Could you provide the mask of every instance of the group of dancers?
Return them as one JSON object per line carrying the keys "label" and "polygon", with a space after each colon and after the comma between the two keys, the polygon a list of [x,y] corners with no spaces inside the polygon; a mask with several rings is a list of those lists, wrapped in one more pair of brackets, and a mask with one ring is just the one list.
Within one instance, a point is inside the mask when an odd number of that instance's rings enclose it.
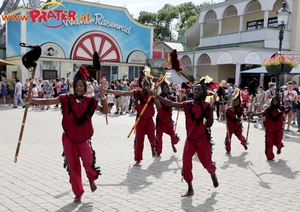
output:
{"label": "group of dancers", "polygon": [[[108,111],[106,94],[110,93],[121,96],[133,96],[136,102],[137,118],[139,121],[135,128],[135,133],[134,158],[135,162],[134,166],[139,166],[143,160],[144,138],[147,134],[150,143],[153,156],[160,156],[162,152],[162,134],[165,133],[171,136],[171,145],[173,152],[177,152],[176,145],[179,139],[175,133],[174,126],[172,119],[172,108],[177,108],[184,111],[186,122],[186,130],[187,134],[184,146],[182,160],[182,175],[188,186],[187,192],[181,196],[184,197],[194,195],[194,191],[192,183],[193,178],[192,169],[192,159],[196,152],[200,161],[211,177],[213,186],[217,188],[219,184],[216,174],[216,169],[215,164],[212,160],[212,147],[210,131],[214,121],[214,104],[216,100],[216,95],[212,95],[208,102],[205,101],[208,94],[207,86],[204,79],[202,79],[193,85],[193,89],[194,99],[175,103],[169,94],[169,87],[167,83],[161,80],[160,84],[162,93],[158,94],[156,90],[152,90],[152,77],[149,72],[141,71],[139,82],[140,88],[130,91],[110,90],[106,90],[100,87],[99,93],[102,100],[102,105],[98,104],[98,100],[96,98],[86,95],[87,89],[87,78],[89,74],[84,66],[81,66],[73,79],[74,94],[62,94],[56,98],[46,99],[32,99],[30,95],[25,99],[26,105],[31,103],[42,105],[61,104],[63,118],[62,123],[63,130],[62,141],[65,160],[65,167],[68,169],[72,190],[75,196],[74,202],[80,203],[84,191],[81,174],[81,169],[80,158],[85,169],[90,186],[91,191],[94,192],[97,188],[95,181],[100,174],[100,168],[95,165],[96,157],[95,152],[92,147],[91,138],[94,132],[92,121],[93,115],[96,109],[106,115]],[[266,116],[265,124],[266,130],[266,155],[269,160],[273,159],[274,155],[272,149],[274,144],[277,148],[277,154],[280,154],[282,146],[282,109],[279,104],[279,100],[276,95],[271,102],[271,106],[263,112]],[[234,134],[241,140],[241,144],[247,149],[247,144],[241,133],[241,127],[240,123],[242,114],[241,101],[237,95],[234,99],[234,104],[226,110],[226,117],[228,134],[226,140],[226,151],[230,154],[231,135]],[[157,108],[156,125],[154,122],[155,106]]]}

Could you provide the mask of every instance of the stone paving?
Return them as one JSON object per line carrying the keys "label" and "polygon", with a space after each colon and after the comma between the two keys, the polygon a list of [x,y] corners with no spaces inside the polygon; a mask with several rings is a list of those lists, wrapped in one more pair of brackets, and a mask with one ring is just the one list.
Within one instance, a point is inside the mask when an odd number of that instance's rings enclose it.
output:
{"label": "stone paving", "polygon": [[[99,189],[93,193],[89,190],[88,180],[83,172],[83,179],[85,192],[82,198],[82,204],[72,203],[74,197],[68,179],[68,175],[63,166],[61,138],[61,115],[58,109],[51,109],[47,111],[29,111],[17,164],[13,162],[24,109],[14,109],[6,107],[0,107],[0,127],[1,131],[0,144],[0,212],[12,211],[17,212],[35,211],[39,212],[102,211],[108,212],[119,211],[123,212],[170,211],[174,212],[185,211],[223,211],[236,211],[240,212],[251,211],[289,211],[293,212],[300,211],[300,164],[300,142],[299,135],[295,132],[285,133],[284,142],[285,146],[281,154],[276,156],[275,161],[267,161],[264,152],[264,131],[250,126],[249,139],[249,148],[246,152],[235,136],[232,140],[232,151],[230,155],[225,154],[224,141],[226,131],[224,122],[215,121],[212,130],[214,145],[213,159],[216,163],[219,182],[219,188],[213,188],[210,176],[194,156],[193,165],[195,195],[187,198],[180,197],[187,189],[186,183],[181,181],[182,150],[185,138],[185,120],[184,113],[180,112],[177,131],[182,140],[177,146],[178,152],[173,154],[169,137],[164,136],[163,152],[161,158],[152,158],[149,142],[145,139],[144,159],[141,167],[133,167],[133,144],[134,134],[130,138],[126,138],[134,123],[135,117],[129,114],[120,116],[116,115],[109,116],[109,124],[105,125],[105,119],[102,114],[96,113],[93,119],[95,131],[92,142],[97,155],[97,164],[101,166],[102,174],[96,182]],[[243,122],[244,128],[247,129],[247,122]],[[172,117],[176,118],[177,110]]]}

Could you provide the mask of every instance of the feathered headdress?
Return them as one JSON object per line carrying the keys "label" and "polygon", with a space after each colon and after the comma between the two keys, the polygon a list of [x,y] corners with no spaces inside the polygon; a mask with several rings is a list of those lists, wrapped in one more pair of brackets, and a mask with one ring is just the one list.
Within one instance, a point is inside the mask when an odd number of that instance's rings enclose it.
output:
{"label": "feathered headdress", "polygon": [[169,78],[171,77],[171,73],[167,72],[166,73],[162,80],[160,84],[161,90],[163,90],[163,88],[166,84],[167,85],[169,89],[169,83],[170,85]]}
{"label": "feathered headdress", "polygon": [[84,66],[81,66],[75,75],[73,81],[73,86],[75,89],[76,85],[76,84],[78,80],[82,80],[84,83],[84,88],[86,93],[87,91],[87,87],[86,83],[90,75],[89,74],[87,70]]}
{"label": "feathered headdress", "polygon": [[24,66],[28,69],[36,67],[37,63],[36,62],[39,58],[41,54],[42,51],[40,46],[38,45],[33,46],[31,45],[26,46],[25,43],[20,43],[20,46],[30,48],[31,50],[24,55],[22,57],[22,62]]}
{"label": "feathered headdress", "polygon": [[238,92],[234,95],[236,96],[233,96],[233,101],[238,100],[239,100],[239,106],[241,104],[242,100],[242,98],[240,94],[240,90],[238,88]]}
{"label": "feathered headdress", "polygon": [[208,91],[216,92],[214,91],[219,89],[219,82],[213,81],[213,77],[212,79],[211,77],[207,75],[205,76],[199,79],[201,80],[199,81],[204,80],[204,82],[206,85]]}
{"label": "feathered headdress", "polygon": [[[180,76],[180,73],[178,73],[184,69],[180,66],[180,60],[178,58],[178,54],[176,49],[173,49],[171,52],[167,63],[166,66],[163,67],[163,69],[168,70],[174,69]],[[171,63],[171,67],[170,68],[168,67]]]}
{"label": "feathered headdress", "polygon": [[145,66],[144,70],[142,70],[140,71],[140,75],[138,81],[139,88],[140,86],[142,89],[144,82],[147,82],[151,88],[153,83],[152,82],[153,77],[150,72],[151,72],[150,68],[147,66]]}

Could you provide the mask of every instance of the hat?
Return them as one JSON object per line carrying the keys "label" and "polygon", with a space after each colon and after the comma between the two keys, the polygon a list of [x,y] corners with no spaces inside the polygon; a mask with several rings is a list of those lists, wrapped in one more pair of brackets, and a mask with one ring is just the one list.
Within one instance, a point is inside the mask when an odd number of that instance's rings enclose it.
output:
{"label": "hat", "polygon": [[150,87],[151,87],[153,83],[152,82],[153,77],[150,73],[150,68],[147,66],[145,66],[144,70],[141,70],[140,73],[138,81],[139,88],[140,86],[142,89],[143,84],[146,82],[148,83]]}
{"label": "hat", "polygon": [[268,87],[270,87],[276,84],[273,82],[269,82],[268,85]]}
{"label": "hat", "polygon": [[54,51],[53,47],[50,47],[46,50],[49,51],[51,50]]}
{"label": "hat", "polygon": [[297,83],[294,79],[292,82],[293,84],[297,84]]}
{"label": "hat", "polygon": [[284,85],[280,87],[286,89],[287,87],[288,86]]}
{"label": "hat", "polygon": [[84,83],[84,91],[87,92],[87,87],[86,83],[88,79],[89,75],[90,76],[87,70],[84,66],[81,66],[75,75],[73,81],[73,86],[75,89],[76,85],[76,84],[78,80],[82,80]]}

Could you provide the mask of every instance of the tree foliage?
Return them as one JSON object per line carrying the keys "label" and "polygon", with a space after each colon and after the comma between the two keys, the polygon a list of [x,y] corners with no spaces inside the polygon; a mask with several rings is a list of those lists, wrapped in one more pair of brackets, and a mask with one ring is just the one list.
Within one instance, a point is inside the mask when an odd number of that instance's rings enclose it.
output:
{"label": "tree foliage", "polygon": [[[176,6],[172,6],[171,4],[165,4],[163,8],[162,8],[156,13],[150,13],[145,11],[141,11],[138,18],[136,19],[139,23],[155,27],[154,30],[154,40],[176,40],[176,36],[181,36],[198,20],[199,16],[199,9],[206,6],[210,5],[208,1],[199,5],[196,5],[191,2],[187,2]],[[175,26],[172,25],[176,22]]]}

